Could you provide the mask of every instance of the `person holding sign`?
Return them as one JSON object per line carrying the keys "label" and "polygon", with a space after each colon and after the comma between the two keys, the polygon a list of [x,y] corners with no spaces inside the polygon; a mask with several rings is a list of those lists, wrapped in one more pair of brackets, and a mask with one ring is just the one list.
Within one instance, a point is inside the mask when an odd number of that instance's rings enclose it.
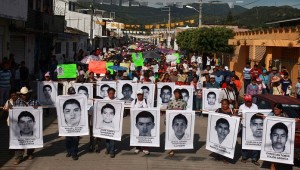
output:
{"label": "person holding sign", "polygon": [[[183,100],[183,95],[182,97],[181,90],[179,89],[175,89],[173,93],[175,98],[169,101],[168,103],[167,110],[186,110],[187,103]],[[170,156],[174,156],[174,154],[175,154],[173,150],[172,150],[168,152],[169,157]]]}
{"label": "person holding sign", "polygon": [[[262,130],[263,122],[262,117],[256,114],[252,116],[250,122],[250,127],[253,133],[253,138],[255,139],[259,139],[259,137],[261,142],[262,138]],[[246,163],[247,159],[250,158],[252,159],[252,163],[256,165],[256,166],[260,166],[259,161],[258,163],[260,152],[259,150],[254,150],[242,149],[242,158],[241,162]],[[252,103],[252,99],[253,100],[251,95],[248,94],[244,96],[244,101],[245,103],[240,106],[239,109],[240,113],[243,111],[249,110],[257,110],[258,108],[256,104]],[[242,132],[245,133],[247,132]],[[238,114],[240,115],[242,114]]]}
{"label": "person holding sign", "polygon": [[[136,117],[136,126],[139,131],[139,136],[151,136],[151,131],[154,127],[155,126],[154,121],[154,117],[151,113],[147,111],[142,111],[144,112],[140,112]],[[137,92],[137,97],[131,104],[131,108],[149,108],[150,106],[148,101],[147,103],[147,99],[144,99],[144,90],[140,89]],[[148,155],[150,154],[149,149],[150,148],[144,147],[136,147],[135,151],[133,151],[137,154],[142,150],[144,154]]]}
{"label": "person holding sign", "polygon": [[[229,124],[227,120],[222,120],[222,122],[219,118],[220,121],[218,122],[217,120],[216,126],[215,128],[218,134],[219,143],[221,144],[226,137],[229,133],[230,132],[229,128]],[[231,108],[229,107],[230,103],[231,102],[227,99],[222,99],[221,102],[221,108],[218,108],[215,112],[224,114],[232,116],[236,115],[235,114]],[[226,164],[228,164],[228,162],[227,158],[217,153],[215,159],[217,160],[221,160]]]}
{"label": "person holding sign", "polygon": [[[80,104],[77,100],[73,99],[68,99],[63,105],[63,112],[65,117],[65,121],[68,126],[75,126],[79,125],[80,120],[81,116],[81,109]],[[66,157],[72,157],[73,160],[78,160],[78,148],[80,137],[78,136],[68,136],[65,138],[66,144],[67,153]],[[70,87],[68,90],[68,95],[72,95],[76,94],[74,87]]]}
{"label": "person holding sign", "polygon": [[[106,139],[106,150],[105,154],[110,154],[110,157],[113,158],[115,157],[115,141],[110,139]],[[115,89],[111,87],[107,90],[108,94],[108,97],[104,98],[106,100],[116,100],[115,95]]]}
{"label": "person holding sign", "polygon": [[[22,87],[20,91],[16,93],[20,95],[20,96],[16,101],[14,105],[14,107],[27,107],[32,106],[36,109],[39,105],[38,101],[30,98],[30,94],[31,90],[27,90],[29,89],[26,87]],[[26,113],[26,115],[24,112],[23,116],[20,117],[19,115],[18,120],[18,126],[19,126],[21,130],[20,132],[20,136],[25,135],[27,135],[31,133],[31,129],[33,129],[33,126],[30,126],[33,124],[34,118],[33,118]],[[17,149],[19,150],[15,150],[15,160],[14,164],[16,165],[20,164],[23,159],[23,157],[25,150],[23,149]],[[34,159],[33,158],[34,149],[27,149],[27,153],[29,161],[30,160]]]}

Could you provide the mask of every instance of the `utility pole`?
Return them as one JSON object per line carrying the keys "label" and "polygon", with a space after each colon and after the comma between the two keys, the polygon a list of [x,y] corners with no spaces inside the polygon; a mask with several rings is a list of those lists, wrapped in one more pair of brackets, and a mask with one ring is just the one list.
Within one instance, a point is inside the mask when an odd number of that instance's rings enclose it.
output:
{"label": "utility pole", "polygon": [[94,17],[94,8],[95,0],[93,0],[91,6],[91,14],[90,29],[90,41],[91,47],[90,51],[92,51],[94,47],[93,34],[93,27],[94,19],[93,21]]}
{"label": "utility pole", "polygon": [[168,10],[161,10],[167,12],[168,12],[168,22],[167,35],[168,35],[167,39],[167,43],[168,47],[170,47],[171,37],[171,11],[170,7],[163,7],[167,9]]}
{"label": "utility pole", "polygon": [[199,20],[198,27],[200,28],[202,25],[202,0],[199,0]]}

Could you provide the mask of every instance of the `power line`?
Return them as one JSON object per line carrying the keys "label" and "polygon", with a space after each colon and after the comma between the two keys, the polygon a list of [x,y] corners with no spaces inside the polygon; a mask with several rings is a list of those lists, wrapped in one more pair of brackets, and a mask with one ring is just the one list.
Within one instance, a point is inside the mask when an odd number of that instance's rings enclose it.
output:
{"label": "power line", "polygon": [[242,7],[250,5],[260,1],[262,0],[256,0],[254,1],[253,1],[243,5],[241,5]]}

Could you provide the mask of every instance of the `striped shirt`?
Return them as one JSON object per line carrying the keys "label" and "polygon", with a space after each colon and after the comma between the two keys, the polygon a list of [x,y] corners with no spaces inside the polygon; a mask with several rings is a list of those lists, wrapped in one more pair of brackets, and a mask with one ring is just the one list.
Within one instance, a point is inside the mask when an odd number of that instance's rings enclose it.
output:
{"label": "striped shirt", "polygon": [[39,106],[40,105],[38,101],[37,100],[33,100],[31,99],[27,102],[19,98],[16,100],[16,101],[14,106],[17,107],[22,107],[35,106]]}
{"label": "striped shirt", "polygon": [[10,82],[12,75],[10,71],[8,70],[0,70],[0,87],[5,88],[10,88],[11,84],[10,86],[11,83]]}

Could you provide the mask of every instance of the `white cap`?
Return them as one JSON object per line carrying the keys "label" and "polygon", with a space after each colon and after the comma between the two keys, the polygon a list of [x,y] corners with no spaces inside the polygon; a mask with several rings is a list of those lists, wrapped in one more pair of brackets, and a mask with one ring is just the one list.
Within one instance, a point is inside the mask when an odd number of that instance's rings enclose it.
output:
{"label": "white cap", "polygon": [[229,70],[228,66],[223,67],[226,69],[224,70]]}
{"label": "white cap", "polygon": [[137,96],[139,94],[143,94],[143,90],[142,89],[138,89],[140,90],[137,90]]}

